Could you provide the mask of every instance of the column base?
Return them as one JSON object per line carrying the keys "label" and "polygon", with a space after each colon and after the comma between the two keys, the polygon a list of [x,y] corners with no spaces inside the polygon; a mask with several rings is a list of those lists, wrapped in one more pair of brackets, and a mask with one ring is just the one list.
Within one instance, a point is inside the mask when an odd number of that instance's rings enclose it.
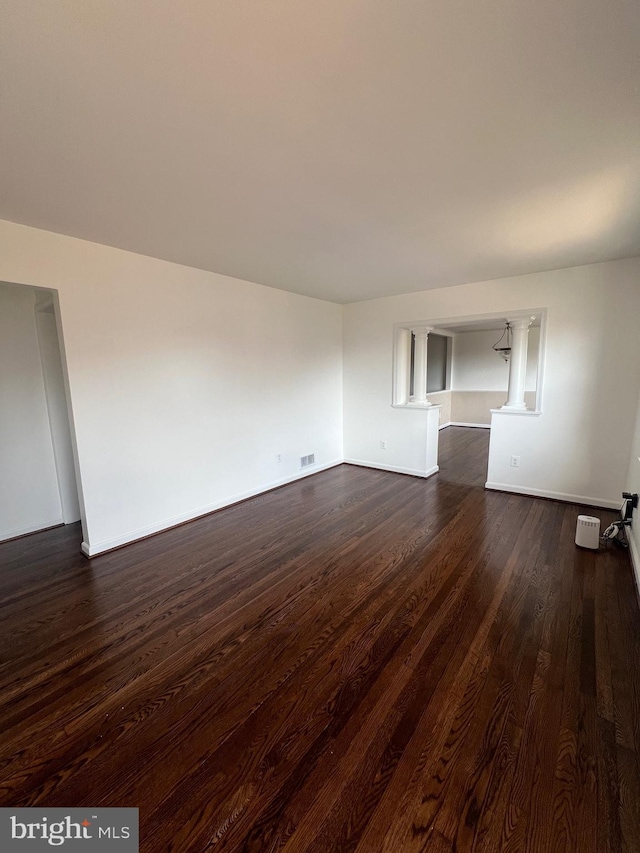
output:
{"label": "column base", "polygon": [[524,402],[522,403],[505,403],[501,408],[501,410],[522,411],[527,411],[527,406]]}

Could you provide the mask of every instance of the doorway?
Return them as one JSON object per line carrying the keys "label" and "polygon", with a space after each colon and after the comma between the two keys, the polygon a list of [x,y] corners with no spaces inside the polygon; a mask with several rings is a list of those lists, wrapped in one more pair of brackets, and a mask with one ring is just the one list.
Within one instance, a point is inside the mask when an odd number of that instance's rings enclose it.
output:
{"label": "doorway", "polygon": [[52,290],[0,282],[0,465],[3,487],[0,497],[0,542],[62,524],[70,524],[81,520],[81,504],[76,475],[73,432],[71,426],[68,391],[59,332],[56,295]]}
{"label": "doorway", "polygon": [[[501,314],[492,314],[436,319],[395,324],[394,332],[392,407],[420,410],[437,406],[438,419],[430,417],[427,430],[427,475],[438,469],[439,461],[438,445],[445,440],[446,430],[453,427],[463,427],[487,432],[486,441],[496,413],[541,415],[546,333],[546,308],[536,308]],[[429,384],[429,365],[432,339],[439,343],[441,355],[437,357],[438,391]],[[485,467],[485,482],[488,478],[488,463]]]}
{"label": "doorway", "polygon": [[489,431],[472,427],[450,426],[440,432],[438,454],[438,463],[439,467],[438,480],[467,487],[484,489],[487,471],[489,448]]}

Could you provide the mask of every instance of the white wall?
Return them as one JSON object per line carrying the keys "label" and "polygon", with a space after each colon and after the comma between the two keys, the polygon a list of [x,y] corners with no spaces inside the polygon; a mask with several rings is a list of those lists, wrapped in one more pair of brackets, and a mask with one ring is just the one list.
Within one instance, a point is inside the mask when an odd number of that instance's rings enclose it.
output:
{"label": "white wall", "polygon": [[87,550],[94,554],[299,476],[299,456],[316,452],[316,469],[342,460],[341,306],[6,222],[0,222],[0,279],[53,288],[58,291],[85,514],[83,525]]}
{"label": "white wall", "polygon": [[[471,331],[457,333],[453,339],[452,372],[452,390],[477,391],[507,391],[509,367],[507,363],[493,351],[492,346],[498,339],[501,333],[494,331]],[[532,327],[529,331],[527,362],[526,390],[535,390],[539,347],[540,327]]]}
{"label": "white wall", "polygon": [[[639,397],[628,472],[625,491],[632,493],[640,493],[640,399]],[[640,508],[636,508],[633,513],[632,525],[627,530],[637,586],[640,593]]]}
{"label": "white wall", "polygon": [[[416,452],[423,412],[391,408],[393,323],[444,322],[449,319],[525,310],[533,307],[548,308],[546,371],[542,415],[502,415],[497,437],[494,423],[488,479],[516,491],[530,490],[618,506],[626,479],[637,397],[640,390],[640,341],[637,331],[637,319],[640,314],[640,259],[631,259],[403,295],[347,305],[344,312],[345,456],[374,461],[382,457],[390,464],[405,465]],[[509,455],[521,455],[521,468],[509,468]],[[375,446],[382,436],[388,440],[388,451],[379,451]],[[624,366],[624,382],[619,376]]]}
{"label": "white wall", "polygon": [[0,540],[9,538],[63,522],[36,327],[35,308],[35,293],[32,289],[13,287],[0,284]]}

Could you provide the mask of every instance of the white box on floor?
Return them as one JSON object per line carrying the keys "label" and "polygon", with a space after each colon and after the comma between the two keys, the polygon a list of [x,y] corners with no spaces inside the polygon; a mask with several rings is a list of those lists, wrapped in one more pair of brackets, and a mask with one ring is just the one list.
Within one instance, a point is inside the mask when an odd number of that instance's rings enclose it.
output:
{"label": "white box on floor", "polygon": [[600,530],[600,520],[595,517],[584,515],[579,515],[577,521],[575,540],[575,544],[581,547],[597,550],[599,548]]}

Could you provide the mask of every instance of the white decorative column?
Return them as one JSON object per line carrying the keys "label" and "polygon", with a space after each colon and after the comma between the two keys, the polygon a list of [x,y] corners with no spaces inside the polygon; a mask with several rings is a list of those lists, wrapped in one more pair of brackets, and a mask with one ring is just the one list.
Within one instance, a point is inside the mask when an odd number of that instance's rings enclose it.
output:
{"label": "white decorative column", "polygon": [[427,399],[427,346],[429,333],[433,329],[430,327],[420,327],[412,330],[415,337],[413,383],[414,393],[413,398],[415,403],[420,403],[423,405],[431,405]]}
{"label": "white decorative column", "polygon": [[531,324],[531,318],[521,318],[507,318],[512,332],[512,345],[509,363],[508,397],[501,409],[520,411],[526,411],[525,394],[528,338],[529,328]]}
{"label": "white decorative column", "polygon": [[394,394],[393,401],[394,405],[399,406],[407,405],[410,400],[410,369],[411,347],[411,331],[407,328],[396,328],[394,363]]}

